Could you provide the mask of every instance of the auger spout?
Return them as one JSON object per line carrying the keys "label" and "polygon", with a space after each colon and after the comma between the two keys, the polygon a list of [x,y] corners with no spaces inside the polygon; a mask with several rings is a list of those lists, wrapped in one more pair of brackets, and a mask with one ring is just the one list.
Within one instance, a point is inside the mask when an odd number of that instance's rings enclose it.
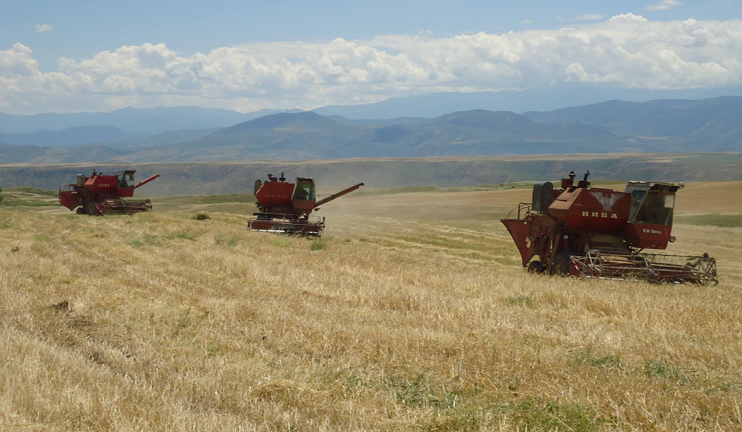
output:
{"label": "auger spout", "polygon": [[136,189],[154,180],[160,176],[159,174],[156,174],[140,182],[134,186],[134,189]]}
{"label": "auger spout", "polygon": [[317,202],[316,202],[314,207],[317,208],[322,205],[340,197],[356,190],[362,186],[364,186],[364,183],[359,183],[332,195]]}

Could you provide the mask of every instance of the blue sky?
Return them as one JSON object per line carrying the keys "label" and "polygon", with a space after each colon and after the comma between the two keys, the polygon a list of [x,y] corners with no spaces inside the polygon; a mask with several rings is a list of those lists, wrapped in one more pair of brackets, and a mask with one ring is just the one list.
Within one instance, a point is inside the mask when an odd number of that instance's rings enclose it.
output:
{"label": "blue sky", "polygon": [[[577,79],[587,87],[598,85],[638,88],[720,87],[738,85],[730,65],[722,64],[722,57],[736,56],[736,50],[725,45],[702,47],[690,53],[679,35],[670,24],[697,20],[705,30],[685,30],[693,36],[708,31],[727,36],[735,34],[742,9],[738,1],[710,1],[698,2],[671,0],[609,2],[581,1],[534,1],[504,2],[468,0],[364,1],[360,2],[279,0],[270,2],[180,1],[155,2],[139,1],[114,2],[2,1],[0,18],[0,112],[32,112],[78,110],[107,110],[123,106],[182,105],[220,106],[244,111],[262,108],[308,108],[328,103],[357,103],[377,101],[389,97],[443,91],[480,91],[556,85]],[[588,59],[563,58],[552,72],[536,73],[533,66],[518,65],[527,53],[509,54],[502,58],[456,57],[457,49],[448,45],[458,36],[480,34],[502,36],[511,31],[529,41],[535,32],[559,34],[561,28],[588,28],[592,35],[614,38],[618,32],[634,32],[615,43],[621,45],[628,38],[644,44],[641,25],[617,28],[615,23],[599,28],[612,17],[628,14],[644,19],[656,34],[667,30],[678,42],[678,50],[657,39],[656,48],[644,56],[672,61],[665,51],[677,52],[688,77],[674,81],[651,76],[644,81],[635,74],[643,59],[619,76],[610,76],[610,71],[587,67]],[[383,55],[386,82],[377,69],[360,78],[366,67],[359,63],[334,65],[343,71],[328,72],[317,64],[342,55],[337,49],[355,52],[366,46]],[[156,66],[135,74],[130,62],[111,66],[125,55],[90,63],[101,52],[144,46],[159,46],[156,53],[147,47],[148,59],[155,54],[164,59],[158,76]],[[475,67],[486,62],[496,78],[487,80],[461,68],[442,67],[439,46],[451,50],[453,61]],[[221,70],[240,69],[234,74],[203,75],[204,63],[194,58],[219,49],[248,46],[240,52],[228,53],[208,62]],[[302,45],[270,47],[277,42],[303,42],[318,50],[315,58],[307,59]],[[283,61],[291,64],[275,74],[259,74],[260,65],[275,66]],[[490,38],[473,50],[501,50],[499,40]],[[327,46],[338,37],[356,44],[335,48],[327,56]],[[409,43],[404,36],[420,36],[438,43]],[[175,66],[187,61],[192,66],[187,73]],[[565,75],[553,82],[544,78],[548,73]],[[364,63],[378,66],[377,58],[363,57]],[[377,41],[383,35],[394,35],[396,40]],[[697,76],[703,73],[717,77],[705,81]],[[419,58],[407,63],[399,55]],[[194,74],[198,77],[184,81],[183,74]],[[711,63],[725,69],[724,77]],[[726,24],[723,28],[713,24],[715,20]],[[695,71],[687,62],[701,65]],[[220,90],[214,80],[226,83]],[[703,44],[714,44],[704,36]],[[27,77],[31,75],[38,77],[33,83]],[[27,72],[18,73],[21,63]],[[63,68],[60,59],[69,59]]]}

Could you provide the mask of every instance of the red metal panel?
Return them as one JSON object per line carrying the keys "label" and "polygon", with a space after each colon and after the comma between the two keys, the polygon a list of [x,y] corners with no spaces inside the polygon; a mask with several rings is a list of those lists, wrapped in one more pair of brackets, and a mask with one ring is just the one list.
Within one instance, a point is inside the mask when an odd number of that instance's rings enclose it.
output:
{"label": "red metal panel", "polygon": [[510,233],[521,255],[523,266],[527,265],[531,258],[537,254],[538,252],[536,245],[530,240],[531,230],[533,226],[530,221],[515,219],[510,219],[508,220],[502,220],[502,222],[506,227]]}
{"label": "red metal panel", "polygon": [[78,194],[76,191],[60,191],[59,196],[60,201],[61,205],[71,210],[73,210],[77,207],[82,204],[82,203]]}
{"label": "red metal panel", "polygon": [[291,200],[292,205],[296,209],[303,210],[308,213],[309,213],[314,209],[315,205],[315,201],[305,200]]}
{"label": "red metal panel", "polygon": [[638,223],[628,224],[623,236],[630,245],[637,248],[658,249],[665,249],[671,237],[671,226],[653,225]]}
{"label": "red metal panel", "polygon": [[85,182],[84,186],[90,189],[93,194],[98,194],[112,191],[116,189],[117,185],[117,177],[114,175],[97,175],[91,177]]}
{"label": "red metal panel", "polygon": [[134,193],[135,187],[124,187],[120,188],[117,188],[117,193],[118,197],[123,197],[121,198],[129,197],[133,197]]}
{"label": "red metal panel", "polygon": [[548,212],[554,219],[565,224],[565,228],[571,230],[588,230],[610,232],[619,232],[623,230],[628,218],[630,202],[630,194],[623,192],[618,192],[607,189],[574,189],[576,190],[563,192],[549,207]]}
{"label": "red metal panel", "polygon": [[256,198],[261,205],[291,205],[291,198],[294,187],[294,183],[278,182],[266,182],[261,187],[256,194]]}

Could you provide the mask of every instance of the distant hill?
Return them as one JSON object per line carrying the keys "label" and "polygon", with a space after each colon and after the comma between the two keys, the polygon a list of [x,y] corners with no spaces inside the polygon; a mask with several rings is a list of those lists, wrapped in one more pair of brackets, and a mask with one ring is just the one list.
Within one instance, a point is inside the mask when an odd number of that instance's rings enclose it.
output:
{"label": "distant hill", "polygon": [[44,154],[34,158],[33,162],[38,164],[55,163],[75,163],[98,162],[104,162],[115,161],[121,157],[129,154],[129,152],[100,145],[85,146],[70,148],[54,148],[46,150]]}
{"label": "distant hill", "polygon": [[0,163],[56,163],[64,161],[132,162],[203,162],[257,160],[281,160],[445,156],[468,156],[637,152],[725,152],[742,150],[742,97],[722,97],[697,101],[663,100],[641,103],[613,101],[546,112],[531,112],[521,115],[506,111],[470,110],[446,114],[429,119],[401,118],[384,120],[358,119],[321,115],[314,111],[271,114],[222,128],[178,130],[122,141],[88,143],[87,147],[96,146],[96,151],[51,150],[48,145],[22,154],[0,153]]}
{"label": "distant hill", "polygon": [[729,87],[721,89],[693,89],[659,90],[631,89],[591,87],[589,92],[580,87],[562,86],[521,90],[510,90],[495,92],[476,92],[472,93],[444,92],[421,95],[390,98],[380,102],[358,105],[336,105],[317,108],[312,111],[325,116],[339,115],[349,119],[385,119],[405,117],[421,117],[430,118],[453,112],[480,109],[492,111],[508,111],[518,113],[537,111],[548,111],[573,106],[593,104],[608,100],[618,100],[640,102],[652,100],[695,100],[719,97],[725,95],[742,95],[742,86]]}
{"label": "distant hill", "polygon": [[5,164],[10,164],[30,161],[45,154],[47,149],[36,146],[17,146],[0,143],[0,163]]}
{"label": "distant hill", "polygon": [[411,124],[420,123],[428,120],[428,118],[420,117],[402,117],[386,119],[351,119],[338,115],[328,115],[327,117],[341,124],[365,126],[384,126],[400,124]]}
{"label": "distant hill", "polygon": [[544,124],[578,124],[596,127],[627,138],[651,139],[658,146],[662,145],[676,151],[718,151],[742,149],[742,97],[734,96],[700,100],[659,100],[641,103],[617,101],[610,101],[591,105],[566,108],[548,112],[527,112],[524,116]]}
{"label": "distant hill", "polygon": [[80,126],[78,127],[72,127],[59,131],[52,131],[44,130],[26,134],[0,134],[0,140],[12,145],[33,145],[50,147],[73,146],[95,143],[100,143],[132,139],[136,136],[116,128],[111,126]]}
{"label": "distant hill", "polygon": [[496,112],[481,110],[474,110],[449,114],[411,125],[396,125],[366,130],[362,136],[336,151],[338,156],[349,157],[412,156],[481,155],[605,152],[610,151],[632,151],[632,143],[603,131],[579,125],[543,125],[511,112]]}
{"label": "distant hill", "polygon": [[339,124],[335,121],[312,112],[285,113],[270,115],[222,129],[210,135],[188,142],[150,148],[133,154],[126,159],[135,161],[199,161],[269,159],[307,159],[324,157],[334,149],[358,135],[365,128]]}
{"label": "distant hill", "polygon": [[128,140],[109,143],[109,146],[119,149],[134,149],[138,148],[172,144],[190,141],[215,133],[223,128],[210,128],[208,129],[189,129],[170,131]]}
{"label": "distant hill", "polygon": [[367,126],[344,123],[310,112],[271,115],[236,125],[190,142],[150,148],[127,156],[128,161],[177,161],[262,160],[372,157],[481,155],[618,151],[631,151],[634,144],[604,131],[580,125],[543,125],[513,113],[477,110],[455,113],[412,124],[380,125]]}
{"label": "distant hill", "polygon": [[[33,132],[43,129],[55,131],[76,127],[93,125],[102,126],[113,126],[128,133],[150,135],[170,131],[188,129],[203,129],[227,127],[242,122],[267,115],[286,111],[284,110],[262,110],[245,114],[230,110],[195,107],[158,107],[150,109],[125,108],[106,113],[92,113],[88,112],[59,114],[53,113],[47,113],[32,115],[15,115],[0,113],[0,132],[10,134],[24,134]],[[300,110],[287,110],[294,113]]]}

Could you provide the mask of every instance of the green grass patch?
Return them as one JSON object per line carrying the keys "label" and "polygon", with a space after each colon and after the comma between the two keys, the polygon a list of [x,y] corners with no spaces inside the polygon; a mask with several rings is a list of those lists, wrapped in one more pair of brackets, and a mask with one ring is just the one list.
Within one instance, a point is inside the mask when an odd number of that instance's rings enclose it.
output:
{"label": "green grass patch", "polygon": [[54,239],[50,236],[46,234],[38,234],[34,236],[34,240],[38,241],[47,242],[52,242]]}
{"label": "green grass patch", "polygon": [[24,186],[19,187],[12,187],[4,189],[5,193],[23,194],[31,196],[36,195],[40,196],[53,197],[55,198],[58,197],[58,191],[47,190],[30,187]]}
{"label": "green grass patch", "polygon": [[45,190],[29,187],[14,187],[5,189],[3,192],[4,199],[0,202],[0,206],[5,207],[44,207],[59,206],[58,198],[58,192]]}
{"label": "green grass patch", "polygon": [[135,247],[151,246],[155,247],[162,246],[163,244],[159,236],[155,235],[151,235],[147,234],[133,239],[128,243]]}
{"label": "green grass patch", "polygon": [[587,347],[571,351],[569,354],[569,363],[575,366],[587,366],[599,368],[621,368],[622,364],[620,359],[620,355],[605,355],[595,352],[592,346],[587,346]]}
{"label": "green grass patch", "polygon": [[530,296],[518,295],[520,296],[510,297],[505,300],[509,305],[514,306],[519,306],[534,307],[534,300]]}
{"label": "green grass patch", "polygon": [[163,198],[154,198],[152,202],[160,205],[170,205],[174,206],[200,204],[242,203],[255,203],[256,201],[254,194],[250,193],[248,194],[226,194],[206,195],[184,196],[178,196]]}
{"label": "green grass patch", "polygon": [[275,246],[285,248],[289,248],[291,247],[291,243],[286,239],[278,239],[273,242],[274,247]]}
{"label": "green grass patch", "polygon": [[643,371],[645,375],[651,378],[659,378],[672,381],[679,385],[685,385],[691,383],[692,379],[692,373],[696,371],[686,371],[681,368],[673,366],[662,360],[646,360],[643,367]]}
{"label": "green grass patch", "polygon": [[499,184],[457,187],[440,187],[431,185],[425,186],[408,186],[388,188],[363,188],[353,192],[352,196],[362,197],[363,196],[371,196],[390,195],[408,193],[434,193],[457,192],[469,192],[495,190],[527,189],[532,187],[533,182],[516,182],[512,183],[505,183]]}
{"label": "green grass patch", "polygon": [[190,232],[184,231],[173,231],[169,232],[162,236],[162,238],[169,240],[181,239],[186,240],[195,240],[199,235]]}
{"label": "green grass patch", "polygon": [[703,226],[712,226],[730,228],[737,228],[742,227],[742,214],[723,215],[713,214],[708,214],[704,215],[682,216],[676,216],[674,219],[674,224],[681,224]]}
{"label": "green grass patch", "polygon": [[312,242],[310,248],[311,251],[324,250],[327,246],[327,241],[321,238],[315,238]]}
{"label": "green grass patch", "polygon": [[596,431],[599,423],[615,423],[615,420],[598,418],[596,410],[577,403],[561,403],[554,401],[547,401],[536,399],[531,399],[513,406],[510,415],[514,422],[527,430],[562,431],[587,432]]}
{"label": "green grass patch", "polygon": [[232,236],[227,238],[223,237],[218,237],[214,239],[215,244],[220,245],[222,245],[230,248],[236,246],[239,242],[239,237],[235,236]]}

